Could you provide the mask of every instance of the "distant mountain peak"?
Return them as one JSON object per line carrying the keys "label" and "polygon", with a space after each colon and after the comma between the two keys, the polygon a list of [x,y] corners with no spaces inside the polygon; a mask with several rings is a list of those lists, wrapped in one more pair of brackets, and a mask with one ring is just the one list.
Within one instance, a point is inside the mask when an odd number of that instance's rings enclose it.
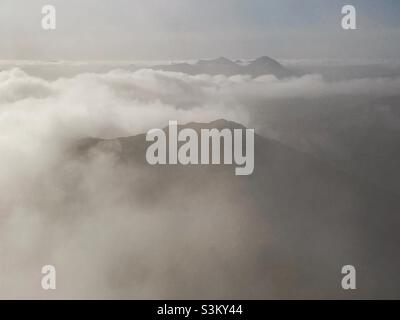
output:
{"label": "distant mountain peak", "polygon": [[287,69],[277,61],[267,56],[263,56],[247,64],[238,63],[224,57],[220,57],[212,60],[200,60],[196,63],[191,65],[187,64],[161,65],[153,68],[168,71],[181,72],[194,75],[199,74],[222,75],[230,76],[237,75],[249,75],[253,77],[269,74],[275,75],[276,77],[281,78],[288,77],[292,75],[291,71]]}
{"label": "distant mountain peak", "polygon": [[198,64],[210,64],[227,65],[236,65],[235,63],[227,58],[223,57],[220,57],[215,59],[209,60],[199,60]]}
{"label": "distant mountain peak", "polygon": [[254,60],[253,63],[260,64],[258,63],[267,64],[279,64],[279,62],[267,56],[264,56],[260,57]]}
{"label": "distant mountain peak", "polygon": [[[219,129],[217,130],[228,129],[232,130],[235,129],[245,129],[247,128],[243,125],[239,123],[221,118],[210,122],[205,123],[197,122],[190,122],[185,124],[179,125],[179,127],[186,128],[190,128],[195,130],[198,131],[202,129]],[[168,127],[165,127],[164,130],[168,130]]]}
{"label": "distant mountain peak", "polygon": [[209,123],[209,125],[218,128],[231,128],[229,129],[236,128],[241,128],[239,129],[245,128],[242,124],[224,119],[221,118],[213,121]]}
{"label": "distant mountain peak", "polygon": [[219,63],[228,63],[230,64],[235,63],[233,62],[227,58],[223,57],[220,57],[216,59],[215,58],[214,62]]}

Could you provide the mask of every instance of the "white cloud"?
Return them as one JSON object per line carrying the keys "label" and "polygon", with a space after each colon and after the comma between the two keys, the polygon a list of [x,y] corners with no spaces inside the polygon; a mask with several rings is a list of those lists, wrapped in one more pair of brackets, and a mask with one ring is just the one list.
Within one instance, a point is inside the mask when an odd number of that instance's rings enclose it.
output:
{"label": "white cloud", "polygon": [[[60,291],[60,297],[172,297],[187,288],[182,283],[191,279],[199,289],[214,290],[218,296],[237,290],[230,283],[230,276],[219,272],[217,257],[223,256],[234,261],[232,272],[239,272],[244,260],[251,265],[246,280],[254,282],[260,271],[252,259],[268,244],[270,234],[265,233],[266,225],[251,216],[243,216],[229,200],[229,188],[222,188],[219,214],[205,210],[201,199],[216,199],[206,191],[191,192],[184,186],[177,186],[169,192],[181,195],[185,212],[177,212],[173,196],[166,197],[163,202],[150,205],[153,201],[151,192],[159,192],[160,185],[152,185],[152,178],[133,167],[126,167],[118,164],[112,154],[95,153],[86,161],[65,158],[64,148],[75,140],[90,137],[110,137],[134,135],[155,127],[165,127],[169,120],[205,122],[221,118],[237,121],[252,126],[250,115],[252,106],[266,106],[276,100],[298,98],[311,99],[349,95],[389,96],[399,94],[400,79],[361,79],[330,83],[315,75],[283,80],[270,76],[265,76],[255,79],[245,76],[232,77],[200,75],[196,76],[144,69],[134,72],[115,70],[105,74],[81,74],[74,77],[48,81],[29,75],[18,69],[0,72],[0,152],[1,156],[0,177],[0,246],[0,297],[43,297],[38,284],[39,271],[42,265],[53,263],[62,270],[64,291]],[[257,240],[252,247],[252,253],[244,250],[238,236],[243,233],[256,235]],[[181,254],[188,251],[187,245],[199,256],[188,257]],[[193,279],[191,269],[204,276]],[[148,187],[148,193],[143,193],[142,186]],[[175,248],[174,254],[167,248]],[[79,282],[64,281],[74,279]]]}

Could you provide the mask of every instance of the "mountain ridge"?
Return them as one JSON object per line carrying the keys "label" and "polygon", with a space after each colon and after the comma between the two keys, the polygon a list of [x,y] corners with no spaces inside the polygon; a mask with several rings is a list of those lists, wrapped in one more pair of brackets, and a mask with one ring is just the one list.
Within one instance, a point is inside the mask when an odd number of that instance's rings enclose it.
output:
{"label": "mountain ridge", "polygon": [[270,74],[275,76],[278,78],[286,78],[294,75],[293,72],[286,68],[277,61],[267,56],[264,56],[251,61],[247,64],[242,65],[224,57],[220,57],[216,59],[208,60],[200,60],[193,64],[186,63],[182,63],[167,65],[158,65],[151,67],[151,69],[167,71],[180,72],[193,75],[200,74],[220,75],[220,74],[228,76],[239,75],[249,75],[253,77]]}
{"label": "mountain ridge", "polygon": [[[74,156],[78,155],[80,161],[89,162],[101,153],[112,157],[114,165],[130,168],[134,177],[140,171],[141,183],[132,185],[132,196],[139,194],[143,196],[132,200],[147,208],[160,204],[178,212],[183,209],[189,217],[193,206],[201,205],[202,210],[218,213],[219,208],[226,210],[237,210],[244,216],[269,225],[274,239],[272,247],[266,248],[264,254],[257,258],[261,268],[268,268],[272,260],[278,269],[269,271],[272,279],[279,279],[279,269],[291,267],[291,277],[300,281],[312,274],[313,281],[297,287],[290,280],[276,285],[291,287],[289,291],[284,290],[279,297],[283,298],[327,296],[331,298],[345,297],[337,282],[341,266],[350,263],[359,266],[365,266],[364,277],[379,281],[365,282],[355,295],[359,298],[376,296],[394,297],[398,289],[392,280],[400,266],[400,259],[391,253],[397,250],[400,202],[397,196],[384,191],[361,179],[341,171],[324,161],[286,146],[279,142],[255,135],[255,166],[253,175],[239,177],[234,174],[231,165],[150,165],[146,163],[145,155],[148,144],[145,140],[145,133],[130,137],[111,139],[91,139],[81,142],[74,152]],[[201,128],[245,128],[240,124],[220,119],[209,123],[189,123],[179,127]],[[257,239],[252,235],[246,235],[243,241],[251,245]],[[248,297],[252,296],[247,290],[244,295]],[[380,261],[388,262],[383,268]],[[315,248],[315,238],[320,243]]]}

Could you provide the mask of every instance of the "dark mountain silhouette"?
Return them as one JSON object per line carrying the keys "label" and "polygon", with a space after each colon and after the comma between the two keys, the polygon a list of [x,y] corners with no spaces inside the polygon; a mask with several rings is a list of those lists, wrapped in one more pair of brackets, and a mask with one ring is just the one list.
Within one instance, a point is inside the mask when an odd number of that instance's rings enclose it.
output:
{"label": "dark mountain silhouette", "polygon": [[[77,156],[83,161],[89,161],[93,152],[114,155],[117,164],[132,168],[139,167],[143,177],[140,185],[132,185],[132,201],[148,208],[161,205],[169,210],[182,211],[182,215],[189,217],[199,208],[201,212],[212,212],[216,217],[223,212],[240,212],[244,224],[250,221],[254,228],[254,232],[244,234],[239,232],[240,242],[250,255],[241,267],[221,256],[221,266],[225,265],[227,277],[241,287],[241,298],[328,298],[347,297],[349,293],[341,289],[341,267],[348,264],[354,265],[359,271],[359,287],[350,296],[360,298],[395,297],[400,288],[396,280],[400,264],[398,251],[400,219],[400,201],[397,196],[381,189],[355,176],[338,170],[326,162],[307,154],[287,147],[279,142],[256,135],[255,144],[255,170],[252,176],[235,176],[231,165],[201,165],[189,166],[173,165],[151,166],[146,163],[145,154],[148,145],[143,134],[135,136],[108,140],[88,139],[81,141],[72,149],[71,156]],[[202,128],[244,128],[240,125],[223,119],[206,124],[192,123],[183,126],[198,130]],[[270,237],[270,241],[261,252],[252,252],[253,246],[262,235]],[[189,282],[186,287],[186,297],[198,297]],[[217,298],[222,296],[209,292],[208,297]],[[257,227],[264,224],[269,227],[260,231]],[[223,296],[227,298],[240,298],[237,296]],[[208,265],[205,257],[204,268]],[[271,288],[276,291],[271,296]],[[245,279],[241,283],[238,277]]]}
{"label": "dark mountain silhouette", "polygon": [[[212,60],[200,60],[194,64],[182,63],[159,65],[137,65],[133,64],[124,66],[125,70],[136,71],[144,68],[176,72],[180,72],[192,75],[203,74],[232,76],[235,75],[249,75],[254,77],[262,75],[272,74],[279,78],[284,78],[296,75],[292,71],[286,68],[275,60],[268,57],[262,57],[248,63],[240,62],[235,62],[223,57]],[[58,64],[38,65],[27,65],[22,68],[30,74],[52,80],[62,77],[72,77],[82,73],[105,73],[115,69],[121,68],[120,64],[105,63],[107,64],[93,64],[71,65]]]}
{"label": "dark mountain silhouette", "polygon": [[287,69],[274,59],[265,56],[245,64],[239,64],[223,57],[212,60],[199,60],[197,63],[193,64],[184,63],[168,65],[161,65],[152,67],[153,69],[177,72],[181,72],[193,75],[200,74],[220,75],[219,74],[228,76],[239,75],[249,75],[255,77],[263,75],[272,74],[279,78],[284,78],[294,75],[291,71]]}

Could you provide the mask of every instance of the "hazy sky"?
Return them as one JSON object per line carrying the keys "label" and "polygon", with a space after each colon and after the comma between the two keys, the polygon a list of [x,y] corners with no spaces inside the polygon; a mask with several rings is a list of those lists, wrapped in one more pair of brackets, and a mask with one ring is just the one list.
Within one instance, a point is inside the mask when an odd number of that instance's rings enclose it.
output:
{"label": "hazy sky", "polygon": [[[0,59],[39,59],[116,60],[185,59],[225,56],[233,58],[269,55],[278,58],[400,58],[400,2],[396,0],[353,0],[349,1],[335,0],[326,1],[316,0],[219,0],[213,1],[191,0],[55,0],[0,0]],[[352,4],[357,8],[358,31],[346,31],[341,28],[341,7],[346,4]],[[46,4],[54,4],[57,10],[57,28],[54,32],[41,30],[41,7]]]}

